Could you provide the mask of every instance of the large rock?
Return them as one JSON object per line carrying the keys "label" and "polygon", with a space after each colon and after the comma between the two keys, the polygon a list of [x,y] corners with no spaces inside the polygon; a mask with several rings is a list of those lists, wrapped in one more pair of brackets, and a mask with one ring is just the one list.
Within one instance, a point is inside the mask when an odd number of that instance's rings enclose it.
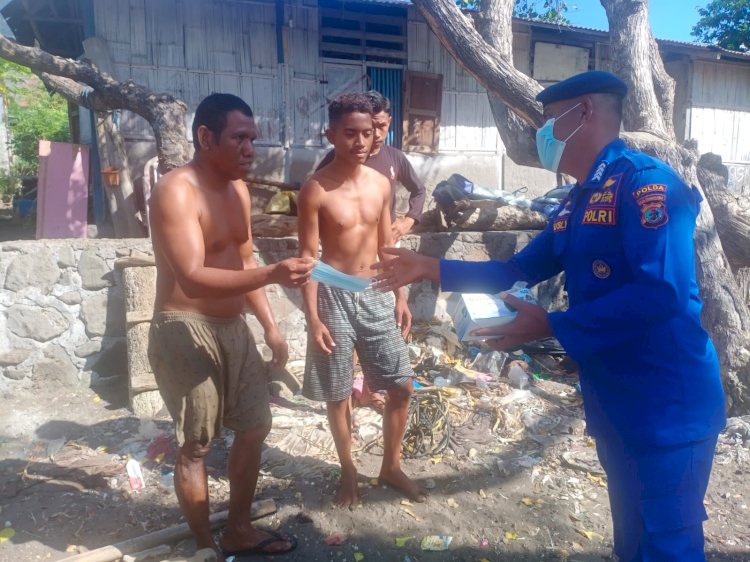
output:
{"label": "large rock", "polygon": [[78,346],[73,350],[75,355],[80,358],[86,358],[94,354],[99,353],[102,349],[102,340],[90,340]]}
{"label": "large rock", "polygon": [[61,246],[57,252],[57,266],[63,269],[75,266],[75,255],[72,247],[68,246]]}
{"label": "large rock", "polygon": [[81,253],[79,261],[78,267],[82,282],[82,287],[87,290],[96,291],[112,285],[112,271],[105,261],[94,252],[90,250],[86,250]]}
{"label": "large rock", "polygon": [[69,291],[65,293],[58,296],[58,299],[65,304],[71,306],[80,304],[82,302],[82,298],[81,294],[77,291]]}
{"label": "large rock", "polygon": [[49,294],[52,288],[60,277],[60,271],[49,249],[43,247],[32,254],[19,256],[12,261],[8,267],[4,288],[15,292],[31,287],[37,288],[44,294]]}
{"label": "large rock", "polygon": [[101,336],[105,335],[114,337],[125,336],[123,306],[122,297],[114,291],[111,291],[107,294],[97,294],[84,300],[81,305],[81,318],[84,324],[86,331],[89,336]]}
{"label": "large rock", "polygon": [[15,380],[17,381],[25,379],[28,374],[28,370],[20,369],[12,367],[9,367],[2,370],[3,376],[11,380]]}
{"label": "large rock", "polygon": [[23,362],[31,356],[31,350],[21,349],[15,349],[0,354],[0,366],[4,367],[11,366],[15,366]]}
{"label": "large rock", "polygon": [[78,368],[73,364],[65,350],[60,345],[51,345],[44,349],[44,358],[36,363],[33,370],[33,377],[38,382],[55,382],[65,386],[73,386],[78,385],[80,381]]}
{"label": "large rock", "polygon": [[46,342],[60,335],[69,328],[69,323],[60,312],[52,308],[41,308],[24,305],[14,305],[7,310],[7,325],[9,330],[19,337],[32,339],[39,342]]}

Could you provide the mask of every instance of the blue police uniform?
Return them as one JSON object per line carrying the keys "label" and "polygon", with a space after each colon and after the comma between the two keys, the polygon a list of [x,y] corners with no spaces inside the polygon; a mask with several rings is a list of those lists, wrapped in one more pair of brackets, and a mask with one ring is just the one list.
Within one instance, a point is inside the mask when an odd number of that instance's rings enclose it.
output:
{"label": "blue police uniform", "polygon": [[588,430],[596,439],[599,457],[607,473],[614,527],[615,551],[621,560],[704,560],[702,522],[707,518],[702,502],[708,481],[716,438],[725,423],[723,394],[716,351],[700,322],[701,303],[695,276],[693,234],[701,200],[698,189],[689,187],[668,165],[647,155],[629,150],[619,138],[602,149],[584,183],[575,186],[545,230],[508,262],[481,262],[441,261],[441,289],[448,291],[497,293],[521,279],[532,285],[565,271],[569,310],[549,313],[549,325],[570,356],[578,362]]}

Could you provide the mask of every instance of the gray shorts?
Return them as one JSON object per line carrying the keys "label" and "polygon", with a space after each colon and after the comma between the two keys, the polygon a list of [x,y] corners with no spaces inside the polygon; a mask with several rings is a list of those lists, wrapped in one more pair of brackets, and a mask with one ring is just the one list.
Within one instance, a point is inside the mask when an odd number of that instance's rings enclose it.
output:
{"label": "gray shorts", "polygon": [[411,381],[415,375],[410,364],[407,346],[395,321],[395,304],[393,294],[380,292],[370,288],[358,293],[318,284],[318,315],[329,331],[336,345],[331,355],[326,355],[312,339],[308,338],[303,393],[309,399],[321,401],[337,401],[347,399],[352,393],[354,351],[356,350],[364,376],[372,390],[387,390]]}
{"label": "gray shorts", "polygon": [[241,316],[230,318],[217,318],[190,312],[168,311],[155,313],[150,329],[148,355],[160,393],[174,421],[177,441],[180,447],[188,440],[206,444],[219,433],[221,425],[236,431],[246,431],[269,425],[271,420],[268,386],[267,368],[258,351],[248,326]]}

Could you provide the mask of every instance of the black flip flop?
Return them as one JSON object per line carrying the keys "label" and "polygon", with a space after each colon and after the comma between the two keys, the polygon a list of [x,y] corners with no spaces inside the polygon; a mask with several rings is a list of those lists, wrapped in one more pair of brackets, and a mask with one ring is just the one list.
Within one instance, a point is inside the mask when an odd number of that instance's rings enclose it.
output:
{"label": "black flip flop", "polygon": [[[235,551],[222,550],[222,553],[228,562],[237,561],[249,556],[273,556],[287,554],[295,550],[298,544],[297,538],[293,535],[285,536],[271,530],[264,530],[262,531],[272,536],[261,541],[251,548]],[[270,551],[265,550],[266,547],[277,542],[290,542],[290,547],[284,550]]]}

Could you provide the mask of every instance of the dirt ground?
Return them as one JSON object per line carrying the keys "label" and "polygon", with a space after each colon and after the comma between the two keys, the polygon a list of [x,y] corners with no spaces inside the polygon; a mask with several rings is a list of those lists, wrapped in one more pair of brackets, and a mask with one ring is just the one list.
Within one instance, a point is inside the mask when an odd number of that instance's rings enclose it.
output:
{"label": "dirt ground", "polygon": [[[258,498],[275,498],[279,511],[258,523],[298,535],[299,549],[282,559],[298,561],[392,561],[405,562],[448,561],[552,560],[587,561],[610,560],[612,536],[605,480],[595,456],[592,441],[586,434],[574,376],[551,380],[531,379],[532,385],[521,391],[502,379],[489,385],[475,382],[434,392],[419,391],[446,406],[453,428],[446,451],[404,461],[406,471],[431,490],[427,503],[411,503],[373,482],[381,461],[378,439],[380,416],[368,408],[355,409],[358,428],[355,446],[363,497],[361,506],[352,511],[332,507],[338,472],[322,406],[299,398],[275,399],[274,426],[264,453]],[[126,409],[127,395],[124,381],[93,389],[60,388],[31,380],[11,381],[0,376],[0,528],[0,561],[62,560],[68,556],[172,526],[182,521],[171,483],[175,449],[167,416],[141,422]],[[747,506],[750,501],[750,420],[734,419],[732,428],[721,436],[706,504],[711,518],[706,525],[708,559],[720,561],[750,561],[750,530]],[[217,441],[208,459],[213,513],[227,508],[228,488],[225,469],[230,432]],[[146,488],[133,493],[124,468],[127,458],[137,458],[143,468]],[[420,548],[424,536],[444,534],[453,538],[448,550],[431,552]],[[188,539],[172,546],[172,557],[191,555],[195,546]],[[446,433],[437,427],[438,438]]]}

